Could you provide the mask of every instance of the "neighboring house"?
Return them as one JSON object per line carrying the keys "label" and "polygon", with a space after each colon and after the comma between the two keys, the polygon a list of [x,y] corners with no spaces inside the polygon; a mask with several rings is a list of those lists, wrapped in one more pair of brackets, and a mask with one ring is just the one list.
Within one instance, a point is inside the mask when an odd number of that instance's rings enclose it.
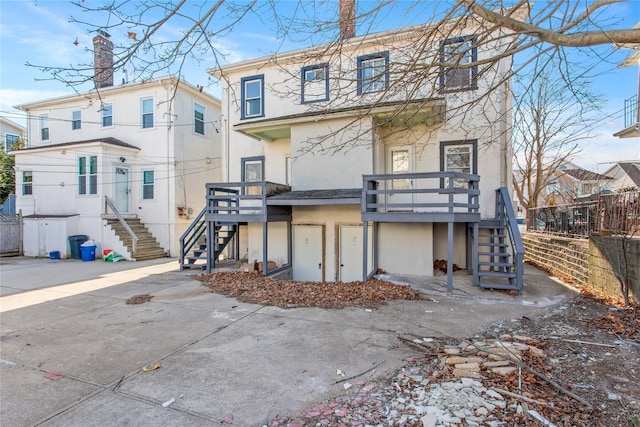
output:
{"label": "neighboring house", "polygon": [[[23,126],[10,120],[0,116],[0,136],[2,143],[2,150],[7,153],[8,152],[15,148],[18,141],[25,141],[26,137],[26,128]],[[15,194],[9,194],[4,201],[0,199],[0,213],[9,214],[16,213],[15,202]]]}
{"label": "neighboring house", "polygon": [[[24,212],[24,253],[28,256],[45,256],[52,250],[67,254],[68,237],[85,235],[97,242],[99,254],[102,249],[112,249],[128,258],[141,259],[177,254],[179,238],[194,217],[204,206],[205,183],[220,179],[220,101],[197,88],[171,77],[159,78],[150,81],[113,86],[113,76],[109,61],[105,64],[96,58],[96,90],[17,106],[28,115],[28,145],[23,149],[15,151],[17,208]],[[112,46],[107,34],[101,33],[94,40],[96,55],[102,59],[110,57],[103,52]],[[116,210],[139,239],[135,248],[130,235],[115,215]]]}
{"label": "neighboring house", "polygon": [[10,120],[0,116],[0,136],[2,143],[2,147],[5,152],[9,152],[14,148],[16,143],[20,140],[24,140],[26,136],[26,128],[23,126]]}
{"label": "neighboring house", "polygon": [[[491,47],[476,45],[477,22],[434,40],[433,34],[439,27],[426,25],[354,38],[345,28],[339,51],[327,45],[255,59],[208,71],[222,82],[223,127],[223,182],[209,184],[206,217],[210,244],[206,268],[211,269],[225,243],[235,242],[228,255],[261,262],[266,275],[290,271],[295,280],[359,281],[382,269],[392,273],[433,276],[435,259],[443,259],[474,272],[488,268],[495,272],[476,276],[476,285],[514,289],[517,273],[505,235],[506,210],[513,212],[509,198],[511,182],[510,101],[507,78],[497,91],[486,97],[487,82],[501,81],[512,64],[508,56],[479,73],[477,67],[410,67],[408,54],[419,63],[465,64],[500,50],[509,37],[496,37]],[[195,266],[200,250],[192,257],[185,256],[184,268]],[[479,229],[495,233],[491,238],[478,237]],[[503,253],[488,257],[481,253],[497,248]],[[468,102],[475,106],[460,112]],[[498,285],[494,279],[508,279]],[[488,248],[487,240],[497,243]]]}
{"label": "neighboring house", "polygon": [[[617,67],[629,67],[634,66],[638,68],[638,80],[636,86],[637,93],[625,100],[624,107],[624,129],[615,133],[613,135],[622,138],[635,138],[640,137],[640,110],[639,106],[640,92],[640,44],[636,44],[634,45],[624,46],[635,50],[624,60]],[[640,22],[633,27],[636,29],[640,29]]]}
{"label": "neighboring house", "polygon": [[610,186],[614,192],[618,190],[635,188],[636,190],[640,189],[640,162],[618,162],[606,171],[604,174],[612,178]]}
{"label": "neighboring house", "polygon": [[610,192],[613,179],[605,174],[600,174],[582,168],[568,161],[562,164],[558,167],[556,172],[549,180],[550,184],[546,186],[542,195],[539,199],[539,206],[560,205],[571,204],[576,202],[590,200],[602,193]]}

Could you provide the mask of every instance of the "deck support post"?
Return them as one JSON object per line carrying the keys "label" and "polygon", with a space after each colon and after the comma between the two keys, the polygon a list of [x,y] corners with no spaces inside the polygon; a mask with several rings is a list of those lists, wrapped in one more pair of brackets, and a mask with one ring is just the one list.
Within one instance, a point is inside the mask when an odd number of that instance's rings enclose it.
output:
{"label": "deck support post", "polygon": [[452,278],[453,270],[453,254],[454,232],[454,223],[449,221],[448,226],[448,251],[447,258],[448,256],[447,269],[447,293],[452,292],[453,288]]}

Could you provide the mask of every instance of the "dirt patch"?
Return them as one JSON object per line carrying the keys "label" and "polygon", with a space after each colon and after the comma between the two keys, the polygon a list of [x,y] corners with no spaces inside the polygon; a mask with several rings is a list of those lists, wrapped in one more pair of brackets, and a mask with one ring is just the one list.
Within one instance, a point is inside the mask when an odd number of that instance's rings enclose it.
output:
{"label": "dirt patch", "polygon": [[148,294],[142,294],[140,295],[136,295],[126,300],[125,303],[129,305],[140,304],[141,304],[145,303],[149,301],[154,297]]}
{"label": "dirt patch", "polygon": [[314,282],[278,280],[266,277],[256,272],[221,272],[194,276],[198,280],[205,286],[221,294],[236,298],[240,301],[265,305],[277,306],[282,308],[305,307],[340,308],[354,306],[375,307],[387,301],[400,299],[413,300],[421,299],[419,292],[407,286],[403,286],[376,279],[372,279],[366,282]]}

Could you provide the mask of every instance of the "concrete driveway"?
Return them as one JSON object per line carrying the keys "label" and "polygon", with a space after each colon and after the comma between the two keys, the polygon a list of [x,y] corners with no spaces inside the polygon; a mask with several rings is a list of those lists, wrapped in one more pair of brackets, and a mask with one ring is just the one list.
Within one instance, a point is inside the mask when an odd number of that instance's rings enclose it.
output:
{"label": "concrete driveway", "polygon": [[[532,314],[572,297],[573,291],[548,278],[545,273],[527,266],[523,296],[512,297],[502,293],[472,289],[465,274],[456,275],[453,294],[444,293],[444,277],[421,280],[409,277],[389,277],[421,288],[430,299],[419,301],[396,301],[372,310],[357,308],[334,310],[311,308],[284,309],[244,303],[212,293],[190,277],[194,272],[179,272],[176,259],[136,262],[109,263],[3,257],[0,261],[0,425],[94,426],[117,425],[208,426],[225,422],[243,426],[261,426],[278,414],[293,414],[324,398],[346,392],[335,370],[340,369],[347,377],[370,382],[404,365],[403,359],[417,354],[399,343],[397,336],[470,336],[492,322]],[[141,293],[155,296],[149,303],[126,305],[125,300]],[[157,364],[160,368],[144,372],[143,367]]]}

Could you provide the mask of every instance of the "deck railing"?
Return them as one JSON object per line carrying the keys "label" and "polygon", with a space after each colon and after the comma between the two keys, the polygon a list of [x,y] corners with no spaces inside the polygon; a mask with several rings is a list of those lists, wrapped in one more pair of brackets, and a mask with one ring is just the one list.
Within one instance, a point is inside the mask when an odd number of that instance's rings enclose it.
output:
{"label": "deck railing", "polygon": [[637,94],[632,96],[624,101],[624,114],[625,128],[632,126],[640,122],[639,105],[638,98]]}
{"label": "deck railing", "polygon": [[363,215],[370,213],[401,213],[405,212],[416,213],[426,212],[437,213],[479,213],[479,176],[457,172],[429,172],[427,173],[417,173],[370,175],[363,176],[362,210]]}
{"label": "deck railing", "polygon": [[496,216],[507,232],[507,234],[513,258],[513,268],[516,275],[516,290],[522,290],[523,284],[523,276],[525,248],[518,228],[517,219],[512,204],[508,189],[504,186],[496,190]]}
{"label": "deck railing", "polygon": [[[207,184],[207,204],[205,209],[207,214],[218,215],[234,215],[235,219],[229,221],[236,221],[248,216],[257,216],[266,215],[267,211],[267,197],[288,191],[290,191],[290,187],[285,185],[264,181],[258,182],[237,182],[227,183]],[[219,221],[225,221],[222,217]]]}

